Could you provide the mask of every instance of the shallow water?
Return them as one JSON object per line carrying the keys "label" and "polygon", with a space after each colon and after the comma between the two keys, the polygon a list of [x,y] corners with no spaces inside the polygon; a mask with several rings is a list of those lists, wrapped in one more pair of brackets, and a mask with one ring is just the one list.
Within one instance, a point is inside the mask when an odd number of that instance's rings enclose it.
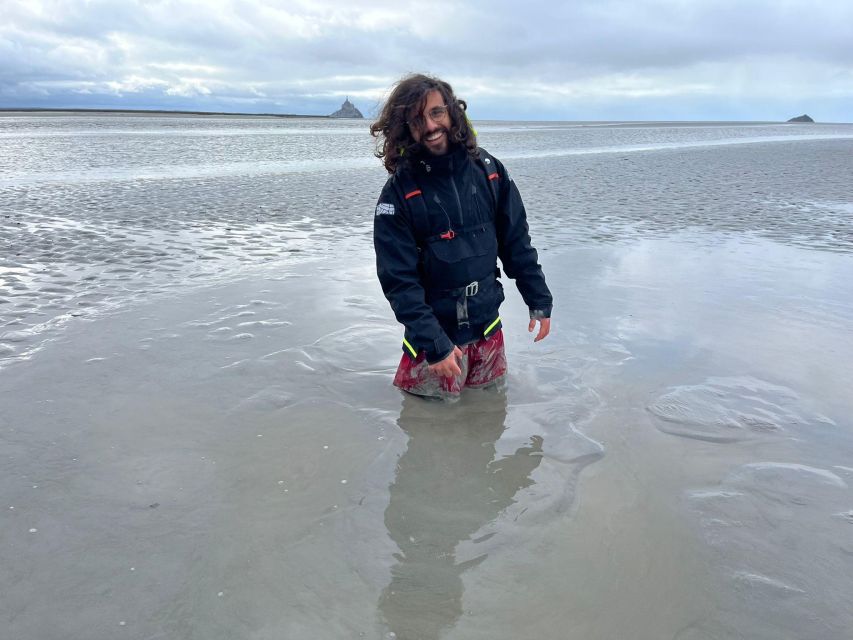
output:
{"label": "shallow water", "polygon": [[[513,291],[503,311],[510,369],[507,389],[466,393],[456,404],[425,403],[401,396],[390,385],[401,337],[373,275],[369,219],[383,176],[374,164],[341,172],[287,165],[254,171],[252,162],[292,161],[290,139],[311,140],[319,163],[362,162],[371,142],[349,123],[200,119],[29,118],[0,121],[0,145],[49,158],[61,179],[38,175],[33,157],[7,163],[0,186],[3,253],[0,404],[0,562],[4,575],[0,619],[15,638],[304,638],[839,638],[853,631],[848,603],[853,595],[853,442],[849,382],[853,377],[853,207],[846,184],[852,164],[850,127],[826,126],[806,130],[835,139],[757,141],[804,130],[782,126],[594,126],[488,123],[480,125],[482,144],[506,161],[525,196],[536,243],[557,302],[553,336],[533,346],[521,303]],[[182,171],[169,177],[162,161],[181,152]],[[125,150],[115,164],[103,163],[104,144]],[[206,154],[217,145],[234,150],[220,157]]]}
{"label": "shallow water", "polygon": [[[248,268],[324,255],[362,251],[371,234],[371,212],[385,175],[370,156],[373,145],[362,123],[254,118],[196,118],[113,116],[0,116],[0,358],[26,358],[73,317],[88,317],[190,282],[213,282],[233,277]],[[482,123],[480,141],[507,162],[527,198],[540,249],[663,236],[686,229],[757,235],[812,248],[845,252],[853,250],[853,218],[847,183],[853,125],[649,125],[528,124]]]}

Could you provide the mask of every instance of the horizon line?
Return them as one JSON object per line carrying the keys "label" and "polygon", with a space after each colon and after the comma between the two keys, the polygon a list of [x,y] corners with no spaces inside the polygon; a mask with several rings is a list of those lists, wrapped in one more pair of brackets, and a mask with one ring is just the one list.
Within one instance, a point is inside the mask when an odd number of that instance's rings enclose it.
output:
{"label": "horizon line", "polygon": [[[335,117],[328,115],[255,112],[204,111],[194,110],[149,109],[57,107],[0,107],[0,114],[13,112],[32,113],[44,112],[75,113],[111,113],[184,115],[207,116],[234,116],[280,118],[301,118],[343,120],[369,120],[369,118],[357,118]],[[626,119],[614,120],[585,120],[581,119],[571,120],[527,120],[482,119],[487,121],[498,122],[598,122],[607,123],[611,122],[630,123],[657,122],[717,122],[779,124],[852,124],[847,122],[795,122],[780,120],[716,120],[702,119],[692,120],[688,119],[678,120],[669,119],[665,120],[630,120]]]}

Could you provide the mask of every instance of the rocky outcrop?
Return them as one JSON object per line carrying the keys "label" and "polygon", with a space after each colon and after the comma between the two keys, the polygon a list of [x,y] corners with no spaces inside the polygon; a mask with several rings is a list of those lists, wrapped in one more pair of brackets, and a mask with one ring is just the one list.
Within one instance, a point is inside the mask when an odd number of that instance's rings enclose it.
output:
{"label": "rocky outcrop", "polygon": [[337,118],[362,118],[364,117],[360,111],[349,101],[347,97],[341,108],[330,115],[330,117]]}
{"label": "rocky outcrop", "polygon": [[809,116],[803,113],[803,115],[792,118],[786,122],[793,123],[814,123],[814,120]]}

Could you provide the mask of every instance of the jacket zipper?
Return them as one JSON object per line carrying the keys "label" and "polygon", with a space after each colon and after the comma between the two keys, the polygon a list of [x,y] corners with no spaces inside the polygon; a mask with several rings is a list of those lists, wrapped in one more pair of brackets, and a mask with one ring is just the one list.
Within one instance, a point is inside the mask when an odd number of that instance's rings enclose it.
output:
{"label": "jacket zipper", "polygon": [[450,163],[451,179],[451,183],[457,204],[458,209],[459,213],[460,227],[464,227],[464,219],[460,196],[454,179],[454,171],[453,162],[451,159]]}
{"label": "jacket zipper", "polygon": [[435,193],[433,197],[433,201],[438,205],[444,214],[447,220],[448,224],[448,231],[452,231],[452,223],[449,215],[442,203],[442,202],[437,193]]}

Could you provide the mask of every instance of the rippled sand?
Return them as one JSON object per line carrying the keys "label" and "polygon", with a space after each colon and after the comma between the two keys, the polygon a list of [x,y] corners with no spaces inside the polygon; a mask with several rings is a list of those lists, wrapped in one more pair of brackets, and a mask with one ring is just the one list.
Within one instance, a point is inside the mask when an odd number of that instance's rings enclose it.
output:
{"label": "rippled sand", "polygon": [[[0,613],[5,631],[15,638],[525,638],[843,638],[853,629],[853,423],[853,331],[853,263],[843,176],[827,171],[830,160],[850,163],[849,143],[823,140],[633,153],[518,160],[510,166],[527,197],[533,228],[557,302],[554,335],[534,346],[518,296],[513,291],[503,313],[510,368],[506,390],[467,391],[457,404],[431,403],[403,396],[390,385],[402,336],[375,281],[368,233],[377,173],[352,171],[339,179],[314,173],[117,183],[43,185],[0,190],[9,214],[1,239],[21,255],[4,255],[0,385],[0,563],[4,574]],[[547,170],[565,177],[565,192],[540,190]],[[756,171],[772,160],[787,173]],[[320,190],[341,184],[344,195]],[[310,194],[324,193],[320,210]]]}

